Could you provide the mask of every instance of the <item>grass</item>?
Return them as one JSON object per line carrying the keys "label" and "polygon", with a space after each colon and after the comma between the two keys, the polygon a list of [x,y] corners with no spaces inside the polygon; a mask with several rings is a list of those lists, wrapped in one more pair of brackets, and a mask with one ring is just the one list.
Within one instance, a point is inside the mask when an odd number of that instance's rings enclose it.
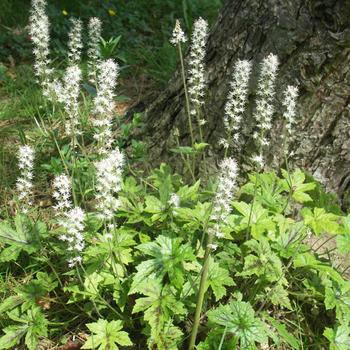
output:
{"label": "grass", "polygon": [[[200,16],[206,18],[210,23],[214,23],[223,0],[171,0],[101,1],[94,0],[86,1],[67,1],[49,0],[48,10],[51,21],[52,43],[53,54],[64,59],[66,51],[67,32],[69,27],[69,17],[79,17],[86,23],[89,17],[96,16],[104,22],[103,37],[107,39],[121,35],[121,40],[117,56],[123,57],[129,69],[125,69],[128,76],[133,75],[136,66],[158,84],[164,84],[169,78],[174,70],[176,59],[176,52],[169,50],[168,43],[176,19],[179,18],[187,32],[191,31],[194,20]],[[24,29],[28,21],[28,13],[30,2],[21,0],[3,0],[0,5],[0,25],[1,29],[0,44],[4,49],[0,54],[0,61],[7,62],[11,60],[15,62],[32,61],[31,46],[27,33]],[[16,10],[21,7],[21,11]]]}
{"label": "grass", "polygon": [[[147,81],[142,90],[158,89],[166,84],[177,66],[176,50],[168,43],[176,18],[181,20],[186,31],[190,31],[195,18],[203,15],[210,23],[214,23],[223,0],[168,0],[106,1],[91,0],[85,1],[55,0],[49,0],[48,10],[51,22],[53,56],[61,58],[56,63],[60,65],[64,61],[66,56],[67,34],[70,16],[80,17],[86,22],[90,16],[100,17],[104,24],[103,38],[107,39],[121,35],[121,42],[114,56],[123,59],[123,66],[120,89],[125,88],[127,95],[136,96],[143,96],[146,91],[140,91],[140,81]],[[0,174],[2,178],[13,179],[12,173],[15,166],[14,152],[24,130],[33,124],[33,117],[40,111],[42,103],[41,93],[33,75],[31,45],[26,29],[30,4],[30,0],[1,0],[0,5],[0,45],[2,49],[0,54]],[[0,193],[10,186],[13,182],[2,181],[0,185]],[[63,10],[67,12],[67,16],[63,15]]]}
{"label": "grass", "polygon": [[24,130],[29,128],[33,123],[33,117],[41,107],[42,99],[40,88],[36,85],[32,69],[29,65],[24,64],[12,69],[3,69],[0,78],[0,177],[2,180],[0,183],[0,196],[13,185],[17,167],[15,155],[17,151],[17,144],[24,138]]}

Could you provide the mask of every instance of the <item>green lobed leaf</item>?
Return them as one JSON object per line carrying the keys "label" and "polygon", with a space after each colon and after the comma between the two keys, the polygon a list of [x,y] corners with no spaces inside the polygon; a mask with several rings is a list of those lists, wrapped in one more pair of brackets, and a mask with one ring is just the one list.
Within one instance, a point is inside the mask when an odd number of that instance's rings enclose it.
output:
{"label": "green lobed leaf", "polygon": [[308,208],[304,208],[301,212],[302,216],[304,217],[304,221],[306,225],[310,227],[316,235],[323,233],[332,233],[334,234],[340,232],[340,225],[338,224],[339,216],[332,213],[328,213],[322,208],[315,208],[312,210]]}
{"label": "green lobed leaf", "polygon": [[10,325],[2,330],[6,333],[0,339],[0,349],[8,349],[12,348],[17,344],[18,344],[22,337],[26,334],[28,327],[27,325]]}
{"label": "green lobed leaf", "polygon": [[84,344],[81,348],[84,349],[95,349],[104,350],[119,349],[118,345],[125,346],[131,346],[133,345],[131,341],[127,332],[121,330],[123,326],[121,320],[114,320],[109,322],[103,319],[99,319],[96,323],[90,323],[86,325],[92,334],[88,338]]}
{"label": "green lobed leaf", "polygon": [[242,349],[255,349],[255,343],[267,343],[267,337],[264,326],[262,321],[256,318],[253,308],[249,303],[241,301],[232,301],[228,304],[219,306],[218,308],[208,312],[209,321],[226,329],[227,333],[231,333],[240,340],[240,345]]}
{"label": "green lobed leaf", "polygon": [[142,244],[136,247],[143,253],[154,258],[142,262],[142,263],[137,266],[137,272],[134,277],[131,291],[137,290],[137,285],[152,274],[155,274],[157,278],[162,278],[167,275],[174,286],[178,288],[182,287],[184,283],[184,275],[185,269],[183,264],[187,261],[194,261],[195,257],[193,253],[193,250],[189,244],[181,244],[182,238],[172,238],[161,235],[157,237],[155,241]]}
{"label": "green lobed leaf", "polygon": [[329,349],[332,350],[349,350],[350,348],[350,327],[345,325],[341,325],[336,328],[337,329],[325,328],[324,335],[330,342],[330,346]]}
{"label": "green lobed leaf", "polygon": [[265,313],[264,318],[270,322],[272,326],[276,329],[284,342],[288,343],[291,348],[295,350],[299,350],[300,348],[300,344],[299,340],[295,337],[293,336],[291,332],[287,330],[286,326],[273,318],[266,314]]}

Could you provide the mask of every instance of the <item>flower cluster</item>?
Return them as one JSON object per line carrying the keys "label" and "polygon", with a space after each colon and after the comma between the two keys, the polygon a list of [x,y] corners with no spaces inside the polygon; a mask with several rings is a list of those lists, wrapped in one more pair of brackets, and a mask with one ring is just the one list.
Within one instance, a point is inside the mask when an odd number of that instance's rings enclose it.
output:
{"label": "flower cluster", "polygon": [[46,4],[46,0],[32,0],[32,7],[29,22],[29,33],[34,46],[33,52],[35,57],[35,62],[34,66],[36,75],[42,85],[43,89],[45,89],[52,71],[49,67],[50,63],[49,54],[49,44],[50,40],[49,29],[49,20],[46,14],[45,10]]}
{"label": "flower cluster", "polygon": [[246,60],[238,60],[235,65],[230,86],[231,87],[225,107],[224,125],[228,135],[228,139],[224,146],[228,147],[233,144],[239,151],[240,145],[240,133],[242,117],[246,107],[248,91],[249,80],[252,66],[250,62]]}
{"label": "flower cluster", "polygon": [[169,206],[176,208],[178,208],[180,205],[181,199],[176,193],[172,193],[169,200],[168,201]]}
{"label": "flower cluster", "polygon": [[252,160],[257,163],[260,167],[264,167],[263,152],[263,148],[269,145],[266,135],[272,126],[272,119],[274,111],[273,100],[275,92],[275,83],[278,66],[278,59],[276,55],[271,54],[262,60],[261,71],[258,85],[257,96],[257,103],[254,117],[257,122],[257,130],[253,135],[256,140],[259,151],[259,154],[253,156]]}
{"label": "flower cluster", "polygon": [[82,78],[82,74],[80,68],[76,65],[67,68],[61,87],[57,90],[58,100],[63,104],[65,112],[68,114],[69,120],[66,124],[66,133],[69,135],[76,135],[80,134],[79,126],[80,122],[79,117],[79,105],[80,83]]}
{"label": "flower cluster", "polygon": [[56,209],[57,214],[61,214],[72,207],[71,196],[71,184],[69,179],[67,175],[62,174],[60,175],[55,177],[54,181],[53,182],[53,190],[54,188],[53,196],[57,202],[57,203],[54,207],[55,211]]}
{"label": "flower cluster", "polygon": [[68,67],[62,80],[54,79],[48,86],[47,93],[44,95],[50,99],[50,100],[55,101],[62,103],[64,109],[68,116],[69,120],[65,126],[66,134],[71,136],[76,135],[80,133],[79,126],[80,122],[79,117],[79,104],[80,84],[82,77],[82,73],[80,69],[77,65],[73,65]]}
{"label": "flower cluster", "polygon": [[185,43],[187,40],[186,36],[181,27],[180,22],[179,20],[176,20],[175,26],[172,35],[172,37],[169,42],[175,46],[182,43]]}
{"label": "flower cluster", "polygon": [[[191,103],[191,115],[197,115],[198,110],[204,102],[205,89],[204,60],[206,51],[205,49],[207,41],[208,33],[208,23],[204,19],[200,18],[194,22],[194,28],[191,41],[191,46],[189,64],[189,81],[188,79],[189,88],[188,90]],[[206,122],[203,120],[199,120],[200,125]]]}
{"label": "flower cluster", "polygon": [[98,69],[97,84],[97,94],[94,100],[94,107],[93,112],[94,116],[92,123],[96,130],[94,136],[95,139],[98,143],[98,152],[101,154],[105,154],[110,148],[113,142],[112,135],[112,119],[115,106],[114,99],[115,94],[114,91],[119,70],[118,64],[111,59],[100,62]]}
{"label": "flower cluster", "polygon": [[122,174],[124,162],[124,155],[117,149],[115,149],[105,158],[99,161],[95,164],[96,172],[96,191],[97,193],[96,198],[98,202],[97,208],[100,212],[101,217],[108,220],[112,219],[115,211],[119,206],[119,200],[114,196],[120,191],[122,182]]}
{"label": "flower cluster", "polygon": [[65,212],[63,217],[59,222],[62,227],[66,230],[65,234],[60,235],[60,239],[68,243],[68,250],[72,255],[68,261],[69,267],[73,267],[76,263],[81,262],[82,259],[80,255],[81,251],[83,250],[85,245],[83,233],[84,227],[85,212],[79,207],[75,207],[67,212]]}
{"label": "flower cluster", "polygon": [[33,184],[32,185],[33,174],[34,158],[35,156],[34,149],[27,145],[19,147],[18,156],[18,166],[21,172],[16,184],[17,189],[18,193],[18,197],[22,204],[23,211],[28,211],[28,206],[32,205],[31,197]]}
{"label": "flower cluster", "polygon": [[286,129],[289,135],[291,136],[293,132],[294,126],[296,122],[295,118],[296,112],[296,100],[298,96],[298,88],[294,86],[289,85],[284,93],[284,99],[282,103],[285,108],[283,115],[286,121]]}
{"label": "flower cluster", "polygon": [[88,59],[89,77],[91,82],[95,82],[95,78],[97,66],[98,63],[101,58],[100,45],[99,47],[102,30],[102,23],[100,19],[95,17],[91,17],[89,21],[88,28],[88,33],[89,37],[88,48],[87,55],[88,53]]}
{"label": "flower cluster", "polygon": [[82,21],[78,19],[73,18],[71,21],[72,26],[70,31],[68,35],[69,39],[68,44],[68,60],[70,65],[74,65],[78,64],[81,58],[81,54],[83,46],[82,39]]}
{"label": "flower cluster", "polygon": [[210,219],[214,221],[214,225],[211,229],[210,233],[219,238],[223,237],[223,234],[220,229],[220,224],[225,222],[227,218],[230,213],[230,203],[232,199],[236,185],[236,180],[238,172],[237,162],[232,158],[226,158],[220,163],[219,170],[220,174],[216,194],[214,200],[212,213]]}

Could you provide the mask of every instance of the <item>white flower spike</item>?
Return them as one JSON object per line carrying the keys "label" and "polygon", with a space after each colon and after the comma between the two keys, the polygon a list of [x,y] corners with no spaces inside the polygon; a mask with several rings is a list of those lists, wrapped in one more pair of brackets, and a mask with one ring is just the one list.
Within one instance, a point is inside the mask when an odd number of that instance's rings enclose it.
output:
{"label": "white flower spike", "polygon": [[49,26],[49,20],[45,10],[46,8],[46,0],[32,0],[32,7],[30,12],[29,25],[29,33],[32,41],[34,45],[33,54],[34,52],[35,61],[34,65],[35,73],[39,81],[42,86],[43,90],[45,90],[50,79],[50,75],[52,74],[52,69],[49,68],[51,62],[49,58],[49,45],[50,41]]}
{"label": "white flower spike", "polygon": [[65,215],[63,217],[59,222],[61,226],[65,229],[66,233],[59,236],[60,240],[67,242],[68,246],[68,251],[71,256],[68,261],[69,267],[72,267],[78,263],[82,260],[81,255],[80,255],[85,246],[85,242],[83,234],[84,228],[85,213],[80,207],[76,207],[63,214]]}
{"label": "white flower spike", "polygon": [[273,101],[275,93],[275,83],[278,67],[278,56],[271,54],[262,61],[257,93],[257,103],[254,117],[257,123],[257,127],[258,131],[253,135],[256,141],[259,152],[259,154],[252,157],[252,160],[256,162],[261,167],[264,163],[263,158],[264,148],[269,145],[267,138],[267,134],[272,127],[272,119],[274,112],[274,108]]}
{"label": "white flower spike", "polygon": [[181,27],[180,22],[179,20],[176,20],[175,26],[172,35],[172,37],[169,42],[175,46],[179,44],[184,43],[188,40],[187,39]]}
{"label": "white flower spike", "polygon": [[[200,18],[194,22],[194,28],[191,41],[191,46],[189,64],[189,78],[188,83],[189,89],[188,89],[191,105],[191,114],[196,115],[199,108],[204,102],[205,91],[206,83],[204,73],[204,61],[206,52],[206,48],[208,33],[208,23],[204,19]],[[203,124],[204,121],[199,121]]]}
{"label": "white flower spike", "polygon": [[20,170],[20,176],[17,180],[16,186],[18,193],[18,197],[21,202],[21,208],[24,212],[28,212],[28,207],[32,205],[32,200],[31,200],[33,184],[32,182],[33,178],[33,172],[35,153],[33,148],[27,145],[19,147],[18,156],[18,166]]}
{"label": "white flower spike", "polygon": [[69,39],[68,44],[68,60],[70,65],[75,65],[79,63],[81,59],[81,54],[83,46],[82,39],[82,29],[83,25],[81,20],[73,18],[71,21],[72,26],[70,31],[68,35]]}
{"label": "white flower spike", "polygon": [[230,145],[234,146],[237,151],[239,151],[241,147],[240,138],[240,132],[242,125],[242,118],[246,107],[247,101],[249,81],[252,66],[250,62],[246,60],[238,60],[235,65],[230,86],[231,87],[225,107],[224,125],[228,136],[227,142],[224,146]]}
{"label": "white flower spike", "polygon": [[97,70],[97,66],[101,58],[100,45],[100,41],[102,33],[102,23],[100,19],[95,17],[91,17],[89,21],[88,28],[89,41],[88,42],[88,52],[87,50],[88,58],[89,78],[92,83],[95,83],[96,74]]}
{"label": "white flower spike", "polygon": [[296,122],[295,118],[296,114],[296,100],[298,96],[298,88],[294,86],[289,85],[284,93],[284,99],[282,103],[285,108],[283,115],[286,121],[286,129],[290,137],[293,133],[294,127]]}
{"label": "white flower spike", "polygon": [[97,94],[94,100],[93,116],[92,124],[95,128],[94,138],[98,144],[98,154],[106,154],[111,147],[113,141],[112,134],[112,122],[115,106],[114,100],[116,83],[119,72],[119,65],[111,59],[100,62],[98,69],[97,84]]}
{"label": "white flower spike", "polygon": [[227,218],[230,213],[231,209],[231,201],[233,197],[236,186],[236,180],[238,173],[238,169],[236,161],[232,158],[226,158],[220,163],[219,170],[220,174],[217,188],[216,193],[213,204],[213,208],[211,216],[211,221],[214,221],[214,226],[211,228],[213,235],[219,238],[223,237],[223,234],[220,229],[220,224],[226,222]]}
{"label": "white flower spike", "polygon": [[115,149],[105,158],[99,161],[95,164],[96,172],[96,191],[97,193],[96,198],[98,202],[97,208],[101,217],[108,220],[112,219],[116,210],[120,204],[119,200],[114,196],[120,191],[122,182],[122,174],[124,163],[124,155],[117,149]]}

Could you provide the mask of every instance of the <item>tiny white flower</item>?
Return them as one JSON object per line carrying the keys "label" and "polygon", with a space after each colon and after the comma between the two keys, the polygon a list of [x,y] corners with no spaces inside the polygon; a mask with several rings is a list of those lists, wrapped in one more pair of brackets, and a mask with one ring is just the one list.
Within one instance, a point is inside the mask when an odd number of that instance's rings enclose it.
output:
{"label": "tiny white flower", "polygon": [[111,233],[107,233],[106,232],[105,237],[107,240],[112,240],[113,239],[113,235]]}
{"label": "tiny white flower", "polygon": [[260,155],[255,155],[252,157],[252,161],[258,165],[260,169],[263,169],[265,165],[264,158],[262,154],[258,154]]}
{"label": "tiny white flower", "polygon": [[212,251],[213,249],[213,251],[217,249],[218,245],[214,244],[209,244],[207,245]]}
{"label": "tiny white flower", "polygon": [[77,257],[70,258],[68,261],[68,266],[71,268],[75,266],[76,264],[80,264],[82,261],[82,257],[80,256],[75,256]]}
{"label": "tiny white flower", "polygon": [[168,202],[169,205],[174,207],[177,208],[180,206],[180,198],[176,193],[172,193]]}
{"label": "tiny white flower", "polygon": [[228,149],[230,145],[228,141],[226,139],[223,138],[219,139],[219,143],[218,141],[219,145],[221,145],[224,149]]}

